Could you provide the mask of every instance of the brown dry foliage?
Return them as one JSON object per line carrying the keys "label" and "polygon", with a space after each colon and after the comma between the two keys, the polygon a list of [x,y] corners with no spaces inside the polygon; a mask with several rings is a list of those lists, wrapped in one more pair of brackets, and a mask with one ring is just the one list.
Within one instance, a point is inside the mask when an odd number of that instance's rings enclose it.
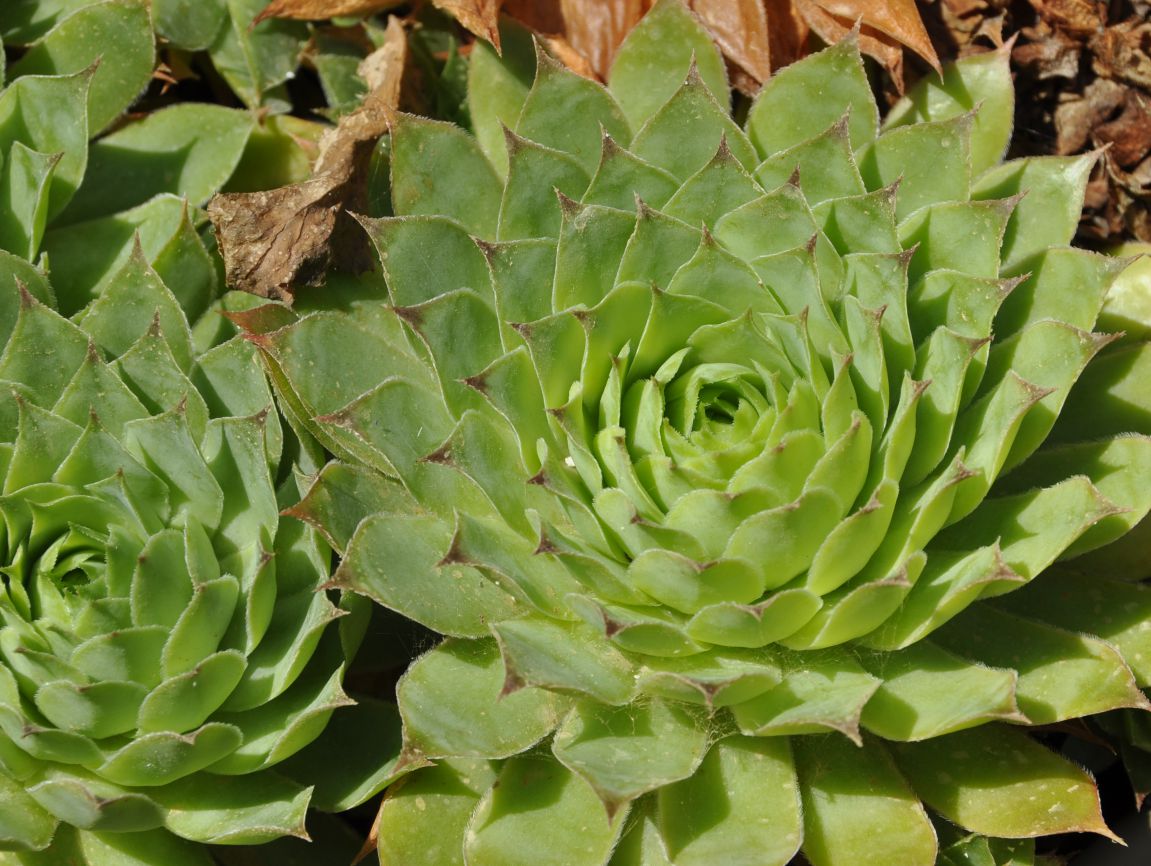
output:
{"label": "brown dry foliage", "polygon": [[366,185],[363,181],[376,140],[386,132],[397,108],[407,51],[406,34],[398,18],[390,17],[384,44],[361,63],[360,72],[371,88],[361,107],[346,116],[322,138],[312,179],[265,192],[216,194],[207,207],[225,264],[228,286],[291,304],[296,285],[322,285],[327,269],[334,264],[351,271],[366,270],[372,263],[364,234],[347,213],[364,210]]}
{"label": "brown dry foliage", "polygon": [[1002,32],[1017,34],[1011,54],[1019,97],[1013,155],[1069,155],[1105,148],[1088,186],[1085,217],[1080,227],[1080,242],[1106,246],[1131,238],[1151,242],[1151,4],[1144,0],[1117,0],[1108,4],[1089,0],[941,0],[921,7],[932,12],[927,21],[937,46],[950,57],[986,50],[988,42],[1000,41]]}
{"label": "brown dry foliage", "polygon": [[[802,57],[810,30],[829,43],[843,37],[857,21],[861,24],[861,47],[885,67],[898,87],[902,86],[903,48],[909,48],[937,69],[938,60],[913,0],[686,0],[711,33],[731,66],[733,83],[746,93],[754,93],[771,72]],[[433,4],[453,16],[466,29],[500,49],[498,22],[501,12],[540,34],[555,55],[576,72],[605,81],[618,47],[655,0],[432,0]],[[276,17],[317,20],[337,15],[366,15],[399,5],[398,0],[272,0],[255,21]]]}
{"label": "brown dry foliage", "polygon": [[405,0],[272,0],[253,21],[253,26],[269,18],[286,18],[300,20],[320,20],[334,17],[368,15],[400,5]]}

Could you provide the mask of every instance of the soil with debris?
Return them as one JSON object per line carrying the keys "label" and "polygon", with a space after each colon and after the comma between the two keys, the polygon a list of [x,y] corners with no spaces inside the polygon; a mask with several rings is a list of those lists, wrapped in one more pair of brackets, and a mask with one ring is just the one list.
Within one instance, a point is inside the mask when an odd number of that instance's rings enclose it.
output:
{"label": "soil with debris", "polygon": [[1128,240],[1151,242],[1151,0],[921,0],[918,4],[938,53],[944,60],[985,50],[1014,35],[1012,61],[1017,92],[1016,128],[1010,156],[1071,155],[1103,148],[1087,190],[1085,211],[1077,240],[1084,245],[1102,250]]}

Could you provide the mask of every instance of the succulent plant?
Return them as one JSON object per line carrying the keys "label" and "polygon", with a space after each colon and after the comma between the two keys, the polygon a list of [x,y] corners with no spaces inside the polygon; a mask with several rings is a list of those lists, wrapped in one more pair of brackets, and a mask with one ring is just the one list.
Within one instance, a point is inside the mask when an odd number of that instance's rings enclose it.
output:
{"label": "succulent plant", "polygon": [[334,282],[323,296],[248,312],[241,323],[263,355],[284,408],[336,456],[292,513],[314,523],[343,557],[334,581],[447,636],[413,664],[398,685],[406,776],[386,797],[379,820],[380,858],[387,864],[787,864],[800,849],[813,866],[1032,861],[1032,837],[1073,830],[1106,833],[1092,777],[1030,736],[1027,728],[1123,707],[1147,709],[1149,602],[1143,589],[1099,569],[1107,548],[1151,508],[1147,345],[1091,331],[1121,262],[1070,247],[1091,157],[1004,161],[1014,102],[1005,50],[970,58],[916,87],[882,125],[852,38],[779,71],[738,126],[719,53],[679,0],[661,0],[622,45],[606,89],[505,34],[503,60],[481,46],[472,53],[469,104],[475,135],[437,121],[401,116],[391,134],[391,217],[362,220],[379,253],[383,276]]}
{"label": "succulent plant", "polygon": [[[349,702],[341,688],[346,650],[355,642],[355,628],[330,625],[344,615],[318,587],[328,577],[328,555],[313,531],[279,516],[280,502],[297,494],[269,391],[249,346],[236,338],[203,353],[194,351],[186,321],[174,298],[138,254],[76,322],[64,319],[20,284],[19,305],[0,364],[4,394],[0,438],[3,461],[3,593],[0,599],[0,785],[4,787],[1,846],[18,850],[52,849],[56,857],[101,864],[132,855],[146,862],[207,863],[206,855],[176,838],[237,844],[302,833],[310,789],[268,769],[316,738],[334,709]],[[14,305],[18,292],[8,287],[4,306]]]}
{"label": "succulent plant", "polygon": [[[0,863],[93,866],[160,863],[190,866],[215,863],[203,842],[238,845],[304,833],[304,816],[310,801],[336,808],[370,795],[382,768],[375,763],[334,782],[316,768],[310,749],[337,709],[351,704],[341,680],[366,623],[367,601],[320,590],[330,575],[331,551],[314,529],[279,514],[303,493],[303,472],[315,472],[314,447],[281,424],[255,351],[217,311],[251,305],[249,296],[216,299],[219,267],[200,238],[194,206],[228,179],[251,131],[252,120],[228,109],[187,105],[154,114],[89,146],[87,122],[97,70],[17,76],[0,96],[0,466]],[[112,2],[85,7],[114,12],[140,4]],[[157,176],[137,169],[148,155]]]}

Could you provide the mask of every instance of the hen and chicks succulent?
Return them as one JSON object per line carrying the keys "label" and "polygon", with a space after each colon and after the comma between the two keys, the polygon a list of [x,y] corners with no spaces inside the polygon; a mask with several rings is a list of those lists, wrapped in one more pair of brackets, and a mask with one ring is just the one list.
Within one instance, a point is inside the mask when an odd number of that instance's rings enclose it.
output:
{"label": "hen and chicks succulent", "polygon": [[[777,73],[738,124],[721,55],[680,0],[661,0],[624,42],[606,88],[576,75],[509,28],[502,57],[478,44],[469,60],[472,130],[402,115],[390,135],[392,217],[361,220],[378,250],[382,273],[332,281],[296,306],[228,304],[245,341],[211,315],[215,268],[183,204],[167,236],[129,240],[144,208],[172,209],[165,194],[113,215],[115,143],[172,141],[157,117],[108,136],[87,180],[88,129],[41,129],[24,121],[30,90],[56,87],[84,107],[91,72],[19,79],[0,95],[0,147],[16,221],[2,224],[0,458],[4,476],[0,613],[0,827],[3,846],[105,862],[207,862],[205,850],[180,841],[249,842],[302,831],[308,772],[287,762],[347,699],[340,684],[363,614],[339,619],[333,587],[370,598],[446,638],[413,662],[396,689],[404,748],[347,806],[394,777],[377,822],[381,862],[434,866],[779,864],[801,852],[812,865],[1033,863],[1033,837],[1070,831],[1107,832],[1091,775],[1031,737],[1027,728],[1124,708],[1145,711],[1151,675],[1151,603],[1144,586],[1151,420],[1147,343],[1108,332],[1122,317],[1106,307],[1108,286],[1125,263],[1070,247],[1091,158],[1003,160],[1014,101],[1005,51],[969,58],[912,91],[881,123],[863,64],[850,38]],[[228,179],[252,127],[236,124],[228,172],[193,172],[179,189],[200,202]],[[97,227],[120,240],[99,270],[71,265],[66,252]],[[281,424],[254,354],[261,356],[288,425]],[[321,538],[340,556],[331,584]],[[318,468],[312,438],[336,459]],[[47,274],[28,263],[48,248]]]}
{"label": "hen and chicks succulent", "polygon": [[262,315],[247,324],[285,406],[334,456],[296,512],[325,532],[343,558],[334,580],[448,637],[414,662],[397,687],[408,776],[383,803],[379,845],[384,863],[787,864],[799,849],[816,866],[877,862],[926,865],[982,845],[988,857],[1029,859],[1030,844],[954,838],[961,832],[1015,839],[1080,829],[1106,833],[1091,776],[1029,737],[1025,729],[1122,707],[1147,708],[1149,596],[1097,552],[1129,531],[1151,508],[1146,346],[1093,330],[1121,262],[1070,247],[1092,158],[1002,159],[1010,134],[1014,98],[1004,50],[968,59],[910,93],[881,125],[863,64],[850,38],[777,73],[739,124],[731,117],[724,63],[704,31],[678,1],[654,7],[623,44],[605,89],[507,36],[503,59],[478,46],[471,60],[469,103],[475,134],[430,119],[400,117],[391,136],[392,217],[362,220],[378,251],[384,280]]}

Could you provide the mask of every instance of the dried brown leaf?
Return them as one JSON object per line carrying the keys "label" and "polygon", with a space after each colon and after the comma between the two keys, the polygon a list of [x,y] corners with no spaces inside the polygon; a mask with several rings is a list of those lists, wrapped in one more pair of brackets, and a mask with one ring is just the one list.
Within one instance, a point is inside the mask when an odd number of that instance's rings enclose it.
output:
{"label": "dried brown leaf", "polygon": [[461,25],[474,34],[488,41],[496,48],[498,53],[501,49],[498,22],[500,7],[500,0],[432,0],[434,5],[454,17]]}
{"label": "dried brown leaf", "polygon": [[[653,4],[653,0],[505,0],[502,11],[535,32],[552,37],[560,36],[600,80],[606,80],[616,53],[626,36]],[[560,59],[568,62],[561,52],[556,52]],[[572,68],[579,72],[580,64]]]}
{"label": "dried brown leaf", "polygon": [[[858,19],[863,23],[865,35],[868,27],[876,32],[870,35],[878,42],[890,45],[891,40],[909,48],[929,63],[936,71],[940,71],[941,65],[914,0],[807,0],[841,23],[849,25]],[[876,56],[879,60],[891,69],[884,57]],[[818,30],[812,19],[808,17],[808,23]],[[881,51],[885,56],[890,56],[889,52]]]}
{"label": "dried brown leaf", "polygon": [[505,0],[502,6],[503,13],[517,21],[536,35],[547,47],[551,55],[558,59],[568,68],[578,74],[593,80],[605,81],[607,68],[601,69],[594,65],[589,57],[572,43],[561,0]]}
{"label": "dried brown leaf", "polygon": [[504,0],[501,6],[502,13],[514,19],[535,32],[545,34],[562,34],[567,31],[560,0]]}
{"label": "dried brown leaf", "polygon": [[1012,60],[1017,66],[1030,72],[1039,80],[1054,78],[1074,79],[1078,75],[1082,45],[1059,30],[1055,30],[1044,24],[1040,24],[1035,27],[1024,29],[1023,34],[1028,40],[1012,49]]}
{"label": "dried brown leaf", "polygon": [[543,35],[542,39],[549,52],[563,63],[567,68],[581,76],[594,80],[602,80],[587,58],[573,47],[563,36],[555,35]]}
{"label": "dried brown leaf", "polygon": [[709,31],[727,58],[737,65],[760,83],[765,82],[772,72],[767,11],[760,0],[691,0],[690,6]]}
{"label": "dried brown leaf", "polygon": [[401,5],[404,0],[272,0],[253,21],[253,26],[269,18],[285,18],[301,20],[321,20],[333,17],[368,15]]}
{"label": "dried brown leaf", "polygon": [[228,286],[258,295],[292,302],[293,285],[313,283],[323,276],[331,257],[330,243],[342,205],[342,182],[329,175],[320,175],[302,183],[261,192],[221,194],[211,200],[207,207],[225,263]]}
{"label": "dried brown leaf", "polygon": [[[994,33],[995,24],[989,22],[996,12],[986,0],[940,0],[933,5],[925,8],[925,12],[931,16],[928,20],[928,26],[936,49],[946,54],[949,59],[966,55],[970,51],[974,51],[972,44],[985,25]],[[992,41],[997,45],[1002,43],[1001,33]],[[999,27],[1001,32],[1004,13],[1000,13]]]}
{"label": "dried brown leaf", "polygon": [[988,7],[986,0],[943,0],[944,6],[948,8],[953,14],[959,17],[965,17],[985,12]]}
{"label": "dried brown leaf", "polygon": [[1133,19],[1107,28],[1090,40],[1090,47],[1094,53],[1093,63],[1094,71],[1100,75],[1121,80],[1151,92],[1151,22]]}
{"label": "dried brown leaf", "polygon": [[1098,78],[1085,88],[1081,96],[1068,98],[1057,106],[1054,113],[1054,123],[1056,134],[1055,154],[1068,155],[1082,151],[1090,140],[1092,131],[1106,122],[1124,102],[1126,88],[1122,85],[1107,79]]}
{"label": "dried brown leaf", "polygon": [[1030,0],[1030,4],[1036,11],[1040,18],[1059,30],[1072,35],[1086,37],[1100,29],[1106,24],[1106,6],[1090,0]]}
{"label": "dried brown leaf", "polygon": [[357,69],[358,73],[365,81],[371,94],[371,98],[394,108],[398,103],[406,61],[407,45],[403,27],[395,17],[389,19],[383,45],[362,60]]}
{"label": "dried brown leaf", "polygon": [[1113,119],[1100,125],[1094,130],[1093,139],[1096,145],[1110,145],[1109,156],[1114,163],[1129,171],[1151,154],[1151,98],[1141,95],[1133,89],[1127,89],[1122,111]]}
{"label": "dried brown leaf", "polygon": [[313,177],[304,182],[261,192],[218,194],[206,206],[225,264],[227,283],[232,288],[291,303],[296,285],[322,285],[326,271],[333,263],[352,271],[368,269],[371,260],[365,236],[346,212],[364,209],[366,192],[363,180],[376,140],[386,132],[396,110],[407,52],[406,34],[397,17],[390,17],[383,46],[363,61],[359,72],[372,87],[360,108],[343,117],[322,139]]}
{"label": "dried brown leaf", "polygon": [[[379,841],[379,832],[384,804],[383,799],[379,806],[367,836],[360,850],[352,862],[352,866],[356,866],[377,850]],[[398,790],[406,779],[402,779],[399,783],[392,786],[392,791]]]}
{"label": "dried brown leaf", "polygon": [[587,58],[592,66],[602,78],[606,79],[619,47],[631,30],[654,4],[653,0],[577,0],[559,0],[566,25],[566,36],[573,47]]}
{"label": "dried brown leaf", "polygon": [[1006,12],[983,18],[974,34],[973,39],[982,36],[992,43],[995,48],[1002,48],[1005,43],[1003,32],[1006,16]]}
{"label": "dried brown leaf", "polygon": [[[859,44],[862,52],[876,59],[886,69],[898,92],[903,92],[903,54],[901,45],[885,34],[865,24],[859,29]],[[818,5],[821,0],[795,0],[796,7],[807,23],[816,34],[827,43],[835,43],[846,37],[853,29],[852,25],[837,18]]]}
{"label": "dried brown leaf", "polygon": [[805,45],[810,28],[797,9],[793,0],[764,0],[769,36],[769,54],[773,70],[781,68],[802,58],[805,54]]}

